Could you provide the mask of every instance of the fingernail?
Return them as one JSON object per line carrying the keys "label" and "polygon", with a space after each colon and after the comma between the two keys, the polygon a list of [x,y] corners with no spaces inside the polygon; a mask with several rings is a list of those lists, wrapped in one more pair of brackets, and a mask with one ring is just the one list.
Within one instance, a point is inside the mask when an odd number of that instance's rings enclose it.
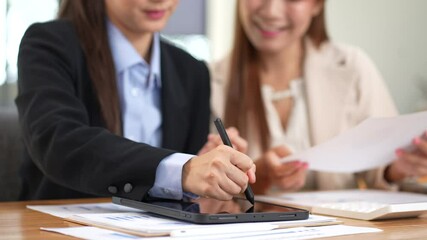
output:
{"label": "fingernail", "polygon": [[413,140],[413,144],[418,145],[419,145],[421,141],[419,137],[415,137]]}
{"label": "fingernail", "polygon": [[308,163],[304,162],[303,164],[303,168],[307,169],[309,165]]}
{"label": "fingernail", "polygon": [[403,152],[403,150],[401,149],[397,149],[396,148],[395,153],[398,157],[402,156]]}

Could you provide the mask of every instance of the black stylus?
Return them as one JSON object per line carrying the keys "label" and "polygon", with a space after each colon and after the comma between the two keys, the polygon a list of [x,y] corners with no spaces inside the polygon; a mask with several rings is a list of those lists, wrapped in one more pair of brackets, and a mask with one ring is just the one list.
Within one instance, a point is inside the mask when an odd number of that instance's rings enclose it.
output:
{"label": "black stylus", "polygon": [[[220,118],[217,118],[214,122],[215,125],[222,140],[225,145],[232,147],[231,141],[230,140],[226,132],[222,122]],[[247,200],[253,204],[254,204],[254,195],[252,190],[249,184],[248,185],[245,191],[244,192]]]}

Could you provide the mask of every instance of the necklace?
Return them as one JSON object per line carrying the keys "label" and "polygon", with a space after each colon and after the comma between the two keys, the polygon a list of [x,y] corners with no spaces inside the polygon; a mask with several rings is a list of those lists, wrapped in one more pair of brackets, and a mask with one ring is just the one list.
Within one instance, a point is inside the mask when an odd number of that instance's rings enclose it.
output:
{"label": "necklace", "polygon": [[289,89],[284,89],[286,90],[275,91],[272,93],[271,98],[274,101],[278,101],[282,100],[286,98],[290,98],[293,97],[293,94],[291,90]]}

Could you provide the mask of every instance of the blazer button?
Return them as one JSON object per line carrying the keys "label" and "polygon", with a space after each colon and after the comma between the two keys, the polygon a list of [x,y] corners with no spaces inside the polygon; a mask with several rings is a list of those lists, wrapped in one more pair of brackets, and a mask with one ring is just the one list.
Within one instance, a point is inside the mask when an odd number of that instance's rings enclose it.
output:
{"label": "blazer button", "polygon": [[127,182],[124,186],[124,192],[126,193],[130,193],[133,189],[133,188],[132,184],[128,183]]}
{"label": "blazer button", "polygon": [[119,191],[118,190],[116,186],[110,186],[109,185],[108,190],[111,194],[115,194]]}

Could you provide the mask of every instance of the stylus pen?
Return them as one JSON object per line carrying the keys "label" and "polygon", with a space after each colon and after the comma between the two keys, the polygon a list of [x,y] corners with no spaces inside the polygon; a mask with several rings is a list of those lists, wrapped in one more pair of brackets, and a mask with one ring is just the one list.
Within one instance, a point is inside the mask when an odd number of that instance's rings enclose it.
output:
{"label": "stylus pen", "polygon": [[[230,140],[227,134],[222,122],[220,118],[217,118],[214,122],[220,136],[224,144],[228,146],[232,147],[231,141]],[[254,204],[254,195],[252,190],[249,184],[248,185],[245,191],[244,192],[247,200],[253,204]]]}

